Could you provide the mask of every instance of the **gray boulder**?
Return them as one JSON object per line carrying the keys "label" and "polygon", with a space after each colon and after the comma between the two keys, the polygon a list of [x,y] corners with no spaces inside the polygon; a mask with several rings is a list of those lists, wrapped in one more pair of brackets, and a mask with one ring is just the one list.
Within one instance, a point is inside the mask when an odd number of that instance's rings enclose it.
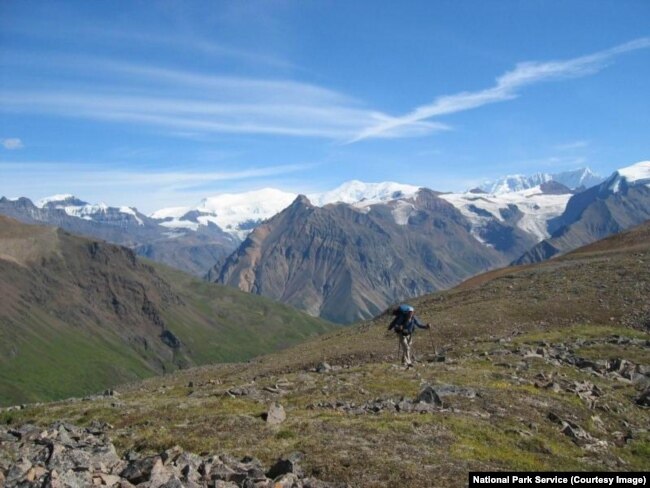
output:
{"label": "gray boulder", "polygon": [[650,388],[648,388],[635,399],[635,403],[640,406],[649,407],[650,407]]}
{"label": "gray boulder", "polygon": [[280,476],[292,473],[298,476],[303,476],[303,472],[298,463],[303,460],[303,453],[295,452],[277,460],[275,464],[271,467],[267,473],[267,476],[272,479],[275,479]]}
{"label": "gray boulder", "polygon": [[416,402],[430,404],[437,406],[442,406],[442,401],[436,391],[431,386],[427,386],[421,390],[417,397]]}
{"label": "gray boulder", "polygon": [[267,413],[266,421],[268,425],[278,425],[286,420],[286,413],[282,405],[274,401],[270,406]]}

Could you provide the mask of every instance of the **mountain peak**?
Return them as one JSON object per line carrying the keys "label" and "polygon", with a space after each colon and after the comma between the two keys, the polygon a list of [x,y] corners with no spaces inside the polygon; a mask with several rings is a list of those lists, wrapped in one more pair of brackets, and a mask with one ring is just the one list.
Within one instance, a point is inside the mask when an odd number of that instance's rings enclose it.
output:
{"label": "mountain peak", "polygon": [[87,203],[82,201],[75,196],[71,194],[58,194],[43,198],[35,202],[35,205],[41,209],[47,205],[57,204],[62,205],[73,205],[75,206],[84,205]]}
{"label": "mountain peak", "polygon": [[350,180],[329,191],[311,195],[310,198],[316,205],[323,206],[330,203],[365,204],[370,204],[411,197],[421,188],[413,185],[387,181],[389,182],[368,183],[357,180]]}
{"label": "mountain peak", "polygon": [[550,181],[554,181],[563,185],[572,190],[582,187],[587,188],[594,186],[602,182],[604,179],[587,167],[574,170],[551,174],[547,173],[536,173],[530,176],[520,175],[511,175],[500,178],[494,181],[488,181],[479,186],[480,189],[490,194],[500,194],[514,192],[529,189]]}
{"label": "mountain peak", "polygon": [[313,206],[311,202],[308,197],[300,193],[292,203],[291,206],[299,206],[297,205],[311,207]]}
{"label": "mountain peak", "polygon": [[650,180],[650,161],[642,161],[632,165],[618,170],[617,173],[626,178],[628,182],[634,182],[641,181]]}
{"label": "mountain peak", "polygon": [[607,186],[608,189],[615,193],[619,191],[623,182],[627,185],[644,185],[650,187],[650,161],[642,161],[632,165],[619,169],[612,174],[608,181]]}

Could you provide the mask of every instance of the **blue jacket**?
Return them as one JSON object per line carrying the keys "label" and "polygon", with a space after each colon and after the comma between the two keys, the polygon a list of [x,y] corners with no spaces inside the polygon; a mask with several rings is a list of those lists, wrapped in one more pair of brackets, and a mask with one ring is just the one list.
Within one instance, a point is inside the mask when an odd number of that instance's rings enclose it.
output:
{"label": "blue jacket", "polygon": [[420,322],[414,314],[412,318],[405,323],[401,323],[406,319],[403,315],[397,315],[391,323],[388,328],[389,331],[397,327],[402,326],[402,334],[407,335],[412,334],[416,326],[421,329],[425,329],[428,327],[424,324],[420,323]]}

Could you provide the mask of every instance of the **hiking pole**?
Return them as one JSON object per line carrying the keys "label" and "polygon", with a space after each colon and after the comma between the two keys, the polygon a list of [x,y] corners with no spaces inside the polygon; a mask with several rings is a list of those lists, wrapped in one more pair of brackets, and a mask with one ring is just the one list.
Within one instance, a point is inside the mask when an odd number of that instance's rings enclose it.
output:
{"label": "hiking pole", "polygon": [[438,353],[434,343],[432,335],[430,323],[429,325],[428,329],[429,331],[429,335],[432,346],[433,351],[435,356],[438,356]]}

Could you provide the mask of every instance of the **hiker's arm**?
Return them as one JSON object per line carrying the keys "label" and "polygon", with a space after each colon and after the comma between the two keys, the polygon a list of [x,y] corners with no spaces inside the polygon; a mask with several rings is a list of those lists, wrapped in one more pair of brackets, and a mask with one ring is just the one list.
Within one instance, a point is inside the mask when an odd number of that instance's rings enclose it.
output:
{"label": "hiker's arm", "polygon": [[424,329],[428,329],[430,328],[430,324],[424,324],[420,323],[418,319],[414,315],[413,320],[414,324],[419,328]]}

